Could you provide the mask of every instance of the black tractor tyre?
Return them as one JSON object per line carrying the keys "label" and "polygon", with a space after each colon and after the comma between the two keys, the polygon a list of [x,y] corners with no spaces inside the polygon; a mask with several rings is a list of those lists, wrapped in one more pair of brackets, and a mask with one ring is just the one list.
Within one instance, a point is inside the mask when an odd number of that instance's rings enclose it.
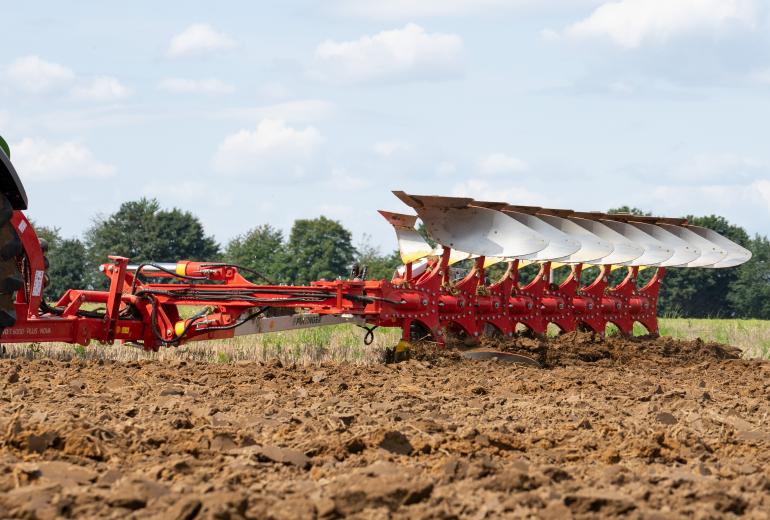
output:
{"label": "black tractor tyre", "polygon": [[16,321],[15,302],[15,293],[25,285],[18,268],[17,259],[23,252],[22,244],[11,222],[13,208],[7,197],[0,195],[0,334],[3,328],[14,325]]}

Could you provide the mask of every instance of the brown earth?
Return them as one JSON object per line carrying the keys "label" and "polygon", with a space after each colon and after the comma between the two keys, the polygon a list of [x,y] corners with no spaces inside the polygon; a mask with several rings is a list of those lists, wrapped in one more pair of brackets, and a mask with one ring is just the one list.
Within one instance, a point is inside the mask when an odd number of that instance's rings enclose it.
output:
{"label": "brown earth", "polygon": [[549,343],[523,339],[495,346],[538,357],[547,368],[540,369],[494,361],[467,361],[454,354],[421,349],[413,359],[396,365],[284,367],[279,364],[134,363],[0,359],[0,518],[106,517],[117,518],[420,518],[579,517],[678,518],[767,517],[770,513],[770,362],[737,359],[737,350],[719,345],[658,339],[600,341],[586,334],[571,334]]}

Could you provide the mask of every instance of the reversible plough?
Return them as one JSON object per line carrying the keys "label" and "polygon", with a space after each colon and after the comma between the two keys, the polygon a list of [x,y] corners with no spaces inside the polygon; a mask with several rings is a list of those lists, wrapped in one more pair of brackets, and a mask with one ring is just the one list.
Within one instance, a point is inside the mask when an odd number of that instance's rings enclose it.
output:
{"label": "reversible plough", "polygon": [[[589,213],[478,201],[469,198],[422,196],[394,192],[416,215],[380,212],[395,229],[403,264],[390,280],[366,280],[365,268],[355,267],[349,279],[321,280],[306,286],[255,284],[244,277],[255,273],[237,266],[219,262],[129,263],[129,259],[115,256],[100,268],[109,281],[109,290],[69,289],[53,306],[43,299],[48,264],[45,249],[23,212],[27,207],[27,197],[7,153],[0,151],[0,286],[0,324],[3,343],[66,342],[88,345],[90,341],[132,343],[149,350],[196,341],[340,323],[353,323],[369,329],[365,338],[371,340],[374,327],[399,327],[402,331],[402,346],[422,338],[444,345],[449,334],[457,334],[471,341],[487,334],[510,336],[521,330],[541,336],[552,323],[564,332],[583,328],[603,335],[610,322],[623,334],[632,335],[634,323],[639,322],[652,334],[657,334],[657,299],[666,268],[728,268],[748,261],[750,252],[713,231],[688,224],[686,220],[619,214]],[[521,267],[537,264],[538,274],[526,283],[519,278]],[[437,246],[431,247],[414,228],[418,217]],[[611,287],[610,273],[621,268],[626,273],[621,282]],[[655,269],[648,283],[639,286],[639,271]],[[581,284],[586,267],[598,267],[592,281]],[[455,263],[471,264],[463,276],[455,277]],[[554,272],[564,269],[568,274],[555,284]],[[489,279],[492,272],[498,272],[499,279]]]}

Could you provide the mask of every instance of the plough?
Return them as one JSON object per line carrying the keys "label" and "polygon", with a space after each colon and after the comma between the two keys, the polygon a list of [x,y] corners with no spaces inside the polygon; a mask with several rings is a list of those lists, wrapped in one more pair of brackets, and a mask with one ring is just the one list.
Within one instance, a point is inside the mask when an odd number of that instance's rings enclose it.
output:
{"label": "plough", "polygon": [[[43,299],[47,265],[46,252],[24,212],[28,198],[6,151],[0,153],[0,311],[1,342],[66,342],[88,345],[90,341],[132,343],[148,350],[190,342],[340,323],[353,323],[366,328],[369,341],[375,327],[399,327],[402,331],[402,347],[412,340],[428,339],[444,345],[449,335],[459,335],[471,341],[488,334],[510,336],[522,330],[538,335],[545,334],[550,323],[563,332],[585,329],[603,335],[609,322],[629,336],[638,321],[650,334],[657,334],[657,299],[666,268],[729,268],[750,260],[750,252],[712,230],[688,224],[686,220],[620,214],[588,213],[474,200],[470,198],[425,196],[394,192],[416,215],[380,211],[395,230],[403,263],[390,280],[365,280],[365,268],[355,267],[349,279],[320,280],[305,286],[258,284],[247,279],[250,271],[228,263],[187,261],[132,264],[128,258],[113,256],[100,269],[109,281],[109,290],[68,289],[53,306]],[[536,264],[539,272],[531,281],[520,280],[521,267]],[[437,246],[432,248],[415,228],[418,217]],[[461,261],[472,264],[464,275],[455,279],[452,268]],[[610,286],[610,272],[624,268],[626,275],[618,285]],[[598,273],[589,284],[580,283],[585,269],[596,266]],[[656,269],[649,282],[639,286],[639,271]],[[555,283],[554,272],[565,268],[568,274],[560,283]],[[489,279],[492,269],[502,273],[498,279]]]}

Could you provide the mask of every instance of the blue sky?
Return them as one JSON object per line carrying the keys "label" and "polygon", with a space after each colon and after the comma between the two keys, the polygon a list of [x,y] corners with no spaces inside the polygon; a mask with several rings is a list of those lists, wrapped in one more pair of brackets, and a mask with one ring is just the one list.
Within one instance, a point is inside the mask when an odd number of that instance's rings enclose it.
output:
{"label": "blue sky", "polygon": [[98,214],[111,214],[123,201],[145,196],[194,212],[221,243],[266,221],[287,231],[294,219],[322,215],[340,220],[360,242],[364,233],[385,250],[396,248],[392,231],[375,209],[406,210],[389,190],[400,189],[419,194],[469,195],[480,199],[588,210],[629,204],[667,216],[718,213],[753,233],[770,234],[770,16],[762,0],[450,0],[349,0],[262,2],[30,2],[5,7],[6,22],[0,57],[0,133],[11,143],[13,159],[31,197],[29,215],[40,224],[60,227],[64,236],[79,236]]}

